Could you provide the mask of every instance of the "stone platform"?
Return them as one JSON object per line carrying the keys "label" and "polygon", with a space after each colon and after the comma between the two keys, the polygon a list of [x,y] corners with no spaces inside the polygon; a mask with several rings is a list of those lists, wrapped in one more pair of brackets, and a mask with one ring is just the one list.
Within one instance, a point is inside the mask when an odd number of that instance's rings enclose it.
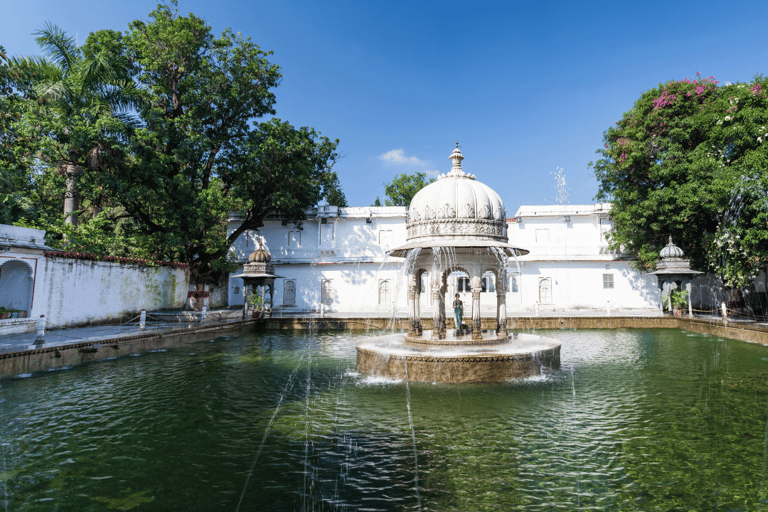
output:
{"label": "stone platform", "polygon": [[441,383],[484,383],[531,377],[550,370],[558,369],[560,364],[560,343],[552,339],[532,334],[513,334],[507,342],[468,344],[455,344],[416,343],[406,342],[402,333],[368,339],[357,344],[357,370],[366,374],[405,380]]}
{"label": "stone platform", "polygon": [[432,340],[432,330],[426,330],[420,335],[416,335],[409,333],[405,333],[405,341],[410,343],[421,344],[458,346],[500,344],[508,341],[512,338],[512,334],[507,334],[503,336],[499,336],[494,330],[483,330],[478,338],[474,338],[471,331],[468,328],[461,331],[448,329],[443,337],[439,340]]}

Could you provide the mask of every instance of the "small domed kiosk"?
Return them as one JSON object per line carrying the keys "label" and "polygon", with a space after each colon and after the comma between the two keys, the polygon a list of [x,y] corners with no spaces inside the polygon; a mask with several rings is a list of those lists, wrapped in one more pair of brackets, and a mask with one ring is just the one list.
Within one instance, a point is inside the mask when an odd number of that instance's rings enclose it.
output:
{"label": "small domed kiosk", "polygon": [[[510,257],[528,254],[527,250],[508,244],[505,204],[496,192],[462,169],[463,156],[457,145],[450,156],[452,169],[414,195],[408,211],[406,244],[393,250],[391,256],[405,258],[405,272],[407,276],[409,322],[406,334],[389,336],[360,343],[357,347],[357,367],[364,373],[432,382],[482,382],[503,380],[539,374],[544,368],[559,367],[560,343],[539,336],[508,333],[506,308],[507,268]],[[466,330],[456,324],[452,333],[447,329],[445,300],[448,274],[458,271],[468,274],[471,291],[471,323]],[[482,275],[490,271],[496,278],[496,328],[484,333],[481,327],[480,302]],[[429,273],[434,307],[431,331],[422,328],[419,301],[423,273]]]}
{"label": "small domed kiosk", "polygon": [[[244,264],[244,272],[231,277],[243,279],[243,296],[244,300],[243,317],[248,318],[250,313],[260,311],[260,315],[271,314],[271,308],[266,309],[266,304],[272,302],[274,294],[274,285],[275,279],[281,277],[274,274],[274,266],[271,262],[271,256],[260,239],[259,246],[248,256],[248,263]],[[253,302],[249,299],[253,296],[258,296],[260,300]],[[269,300],[265,297],[268,292]]]}

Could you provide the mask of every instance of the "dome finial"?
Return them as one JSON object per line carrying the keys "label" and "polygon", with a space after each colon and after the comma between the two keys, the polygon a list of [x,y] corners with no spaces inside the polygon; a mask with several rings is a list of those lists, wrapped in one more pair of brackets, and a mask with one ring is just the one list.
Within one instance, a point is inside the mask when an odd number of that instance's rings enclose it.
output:
{"label": "dome finial", "polygon": [[673,243],[671,235],[669,237],[669,242],[667,246],[663,248],[660,252],[660,256],[662,259],[673,258],[683,258],[684,252],[677,246]]}
{"label": "dome finial", "polygon": [[263,237],[259,237],[259,246],[254,252],[250,254],[248,259],[250,263],[269,263],[271,260],[271,256],[268,250],[264,249]]}
{"label": "dome finial", "polygon": [[461,162],[464,158],[459,149],[458,148],[458,140],[456,146],[449,158],[451,159],[453,163],[452,168],[449,175],[457,177],[461,177],[466,176],[461,167]]}

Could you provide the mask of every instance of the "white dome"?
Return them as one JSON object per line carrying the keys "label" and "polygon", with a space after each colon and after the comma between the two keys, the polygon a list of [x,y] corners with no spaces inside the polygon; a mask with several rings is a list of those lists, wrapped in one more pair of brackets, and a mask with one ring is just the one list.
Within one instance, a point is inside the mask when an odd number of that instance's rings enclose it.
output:
{"label": "white dome", "polygon": [[663,248],[660,253],[660,257],[663,259],[671,258],[675,258],[679,259],[684,257],[684,252],[677,246],[672,242],[672,238],[673,237],[669,236],[669,241],[668,245]]}
{"label": "white dome", "polygon": [[507,242],[506,210],[500,196],[488,186],[476,180],[474,175],[464,173],[461,166],[462,155],[457,147],[450,157],[454,164],[449,174],[440,176],[437,181],[425,187],[416,194],[410,204],[407,223],[408,241],[416,241],[423,238],[446,237],[465,240],[493,240],[501,242]]}

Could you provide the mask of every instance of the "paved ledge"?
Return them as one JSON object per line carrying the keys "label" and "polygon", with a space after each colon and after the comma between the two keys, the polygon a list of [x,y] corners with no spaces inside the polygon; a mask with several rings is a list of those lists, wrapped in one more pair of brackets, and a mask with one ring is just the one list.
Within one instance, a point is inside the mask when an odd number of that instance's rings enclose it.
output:
{"label": "paved ledge", "polygon": [[[408,322],[406,318],[354,317],[333,318],[308,315],[309,316],[224,321],[206,323],[149,325],[146,331],[140,331],[136,325],[124,326],[103,326],[47,331],[46,336],[47,343],[42,346],[34,346],[35,332],[0,337],[0,378],[70,366],[118,356],[182,346],[224,334],[257,330],[335,330],[358,331],[387,329],[401,331],[406,329]],[[516,316],[509,319],[511,329],[520,331],[566,329],[576,329],[675,328],[760,344],[768,345],[768,325],[736,320],[725,323],[718,317],[688,318],[654,315],[622,316],[552,315],[548,316]],[[495,318],[482,318],[482,329],[495,329]],[[424,329],[432,329],[431,319],[421,319]]]}
{"label": "paved ledge", "polygon": [[46,343],[41,346],[28,346],[23,349],[0,353],[0,378],[71,366],[118,356],[183,346],[227,333],[249,331],[256,328],[256,320],[237,321],[207,325],[184,326],[173,329],[158,329],[113,336],[98,336],[88,337],[77,340],[70,340],[65,343]]}

